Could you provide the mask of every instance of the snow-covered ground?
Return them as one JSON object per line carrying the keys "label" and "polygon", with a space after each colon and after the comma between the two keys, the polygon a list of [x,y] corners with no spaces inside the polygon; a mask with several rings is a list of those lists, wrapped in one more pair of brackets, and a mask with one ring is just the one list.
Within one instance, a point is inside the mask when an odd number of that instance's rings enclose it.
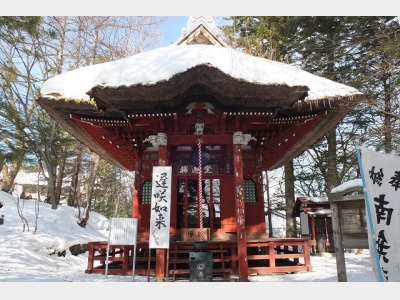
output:
{"label": "snow-covered ground", "polygon": [[[328,282],[333,283],[337,282],[336,260],[334,256],[312,256],[311,261],[313,268],[312,272],[289,274],[279,274],[256,276],[249,276],[250,283],[234,282],[223,282],[201,283],[187,282],[161,283],[147,282],[147,276],[124,276],[89,274],[85,273],[87,262],[87,252],[76,256],[72,255],[68,250],[70,246],[91,241],[108,240],[108,219],[98,213],[92,212],[87,227],[83,228],[77,225],[77,209],[62,205],[56,210],[52,210],[49,204],[38,202],[31,200],[20,200],[19,205],[21,213],[18,215],[18,199],[5,192],[0,192],[0,202],[4,205],[0,210],[0,216],[4,214],[4,221],[0,228],[0,287],[2,292],[9,290],[13,293],[27,293],[29,298],[31,288],[41,294],[41,298],[51,295],[53,300],[62,291],[69,293],[78,288],[78,294],[82,283],[86,283],[83,292],[93,294],[99,293],[100,298],[108,293],[115,296],[112,292],[115,286],[118,290],[118,294],[126,289],[128,293],[133,288],[139,288],[152,294],[151,285],[158,284],[158,288],[166,288],[166,296],[169,292],[174,293],[179,286],[178,294],[187,289],[187,293],[192,293],[191,299],[205,299],[200,293],[193,293],[193,285],[209,284],[213,287],[221,285],[230,287],[224,291],[232,297],[238,296],[236,288],[243,287],[250,288],[255,291],[259,288],[267,293],[273,283],[273,292],[277,293],[277,289],[286,289],[276,283],[281,282],[300,285],[298,290],[304,292],[310,297],[314,297],[312,290],[309,290],[308,284],[324,283]],[[363,254],[345,253],[347,276],[348,282],[360,284],[368,282],[362,285],[363,291],[368,290],[371,286],[387,284],[388,283],[375,283],[368,250],[364,250]],[[54,283],[49,286],[60,288],[56,293],[42,293],[43,286],[38,283]],[[27,225],[24,232],[21,217],[27,219]],[[66,249],[65,257],[56,254]],[[287,293],[295,292],[296,288],[286,290]],[[334,288],[331,292],[338,292]],[[338,285],[347,283],[337,283]],[[307,288],[303,289],[305,284]]]}

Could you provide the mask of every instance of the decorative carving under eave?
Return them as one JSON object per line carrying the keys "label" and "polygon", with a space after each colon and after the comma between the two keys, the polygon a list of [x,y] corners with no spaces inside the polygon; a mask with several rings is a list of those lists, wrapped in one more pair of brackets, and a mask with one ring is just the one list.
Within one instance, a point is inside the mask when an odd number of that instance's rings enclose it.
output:
{"label": "decorative carving under eave", "polygon": [[194,135],[203,135],[204,127],[205,126],[204,122],[203,122],[199,119],[198,119],[195,124],[195,130]]}
{"label": "decorative carving under eave", "polygon": [[208,114],[215,114],[213,110],[214,110],[214,106],[211,103],[207,102],[193,102],[189,104],[188,104],[186,108],[187,109],[186,114],[192,114],[192,111],[195,110],[206,110]]}
{"label": "decorative carving under eave", "polygon": [[156,135],[151,135],[142,142],[146,143],[144,142],[149,142],[151,143],[153,147],[159,147],[157,146],[162,145],[166,146],[167,144],[167,134],[165,133],[159,133]]}
{"label": "decorative carving under eave", "polygon": [[236,144],[247,145],[249,141],[253,140],[257,140],[257,139],[253,137],[252,138],[250,134],[243,134],[244,133],[240,132],[241,131],[233,133],[233,144],[238,145]]}

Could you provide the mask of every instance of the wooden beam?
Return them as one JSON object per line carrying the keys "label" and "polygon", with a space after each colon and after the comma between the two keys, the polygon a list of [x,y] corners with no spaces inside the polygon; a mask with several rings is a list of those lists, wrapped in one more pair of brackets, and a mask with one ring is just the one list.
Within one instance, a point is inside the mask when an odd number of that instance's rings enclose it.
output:
{"label": "wooden beam", "polygon": [[[232,144],[232,135],[230,134],[219,134],[215,135],[203,135],[201,136],[202,140],[202,144],[209,145],[228,145]],[[198,140],[198,136],[196,135],[169,135],[168,138],[168,146],[190,145],[197,145]]]}

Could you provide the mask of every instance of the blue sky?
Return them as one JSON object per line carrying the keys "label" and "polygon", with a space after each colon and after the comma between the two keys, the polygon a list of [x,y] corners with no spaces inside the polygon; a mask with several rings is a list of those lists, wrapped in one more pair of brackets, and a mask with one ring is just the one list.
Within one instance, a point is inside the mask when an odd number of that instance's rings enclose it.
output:
{"label": "blue sky", "polygon": [[189,16],[168,16],[169,20],[167,21],[163,27],[166,34],[164,40],[163,46],[166,46],[176,42],[180,37],[182,28],[184,28],[189,20]]}

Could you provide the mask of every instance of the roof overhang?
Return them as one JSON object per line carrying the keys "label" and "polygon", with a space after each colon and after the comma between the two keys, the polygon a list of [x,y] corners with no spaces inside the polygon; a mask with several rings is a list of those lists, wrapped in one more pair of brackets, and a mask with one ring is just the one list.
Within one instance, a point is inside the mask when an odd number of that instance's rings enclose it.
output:
{"label": "roof overhang", "polygon": [[[274,122],[286,122],[289,129],[277,139],[272,140],[268,147],[274,148],[274,152],[265,166],[266,169],[274,169],[304,152],[337,124],[356,105],[363,95],[355,89],[306,72],[291,66],[248,55],[228,48],[205,45],[175,46],[174,45],[139,54],[121,60],[77,69],[54,77],[45,82],[41,90],[42,94],[37,101],[57,122],[81,142],[105,159],[123,168],[134,169],[135,161],[126,162],[126,150],[110,149],[102,140],[103,130],[98,125],[88,127],[89,122],[83,119],[95,118],[118,122],[125,120],[129,123],[128,114],[158,115],[176,113],[179,107],[184,107],[188,102],[209,101],[223,112],[273,112]],[[291,124],[290,118],[296,118],[300,115],[306,119]],[[73,115],[82,116],[82,120],[72,117]],[[290,130],[295,130],[302,134],[296,135]]]}

